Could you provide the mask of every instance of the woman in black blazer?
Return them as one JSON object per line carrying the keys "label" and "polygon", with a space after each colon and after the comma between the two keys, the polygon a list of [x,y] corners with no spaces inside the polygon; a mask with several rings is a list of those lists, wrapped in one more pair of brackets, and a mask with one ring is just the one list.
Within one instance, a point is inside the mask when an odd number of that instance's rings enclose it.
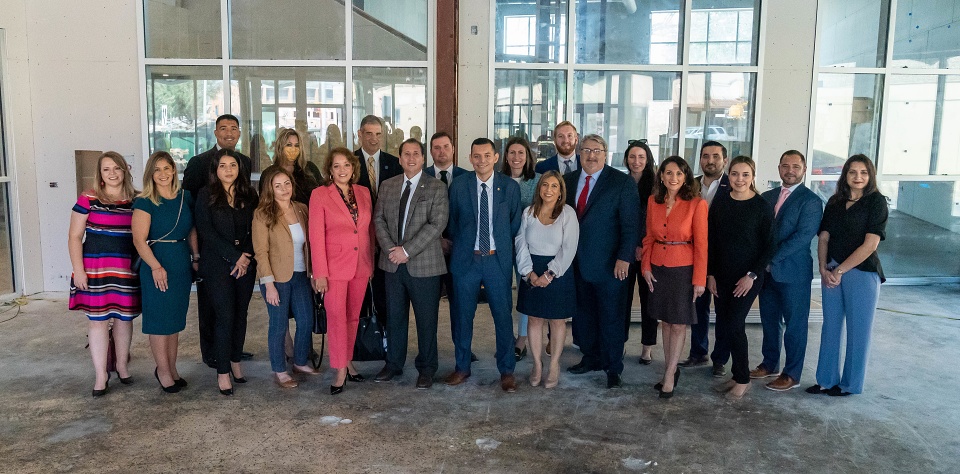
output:
{"label": "woman in black blazer", "polygon": [[197,197],[195,211],[196,226],[204,251],[199,266],[199,274],[207,283],[204,287],[212,291],[206,296],[214,309],[215,325],[214,351],[217,363],[218,385],[222,395],[233,395],[232,382],[246,383],[240,365],[241,356],[246,330],[247,313],[256,273],[251,231],[253,216],[258,198],[248,179],[248,170],[233,150],[221,149],[211,163],[209,185],[200,190]]}

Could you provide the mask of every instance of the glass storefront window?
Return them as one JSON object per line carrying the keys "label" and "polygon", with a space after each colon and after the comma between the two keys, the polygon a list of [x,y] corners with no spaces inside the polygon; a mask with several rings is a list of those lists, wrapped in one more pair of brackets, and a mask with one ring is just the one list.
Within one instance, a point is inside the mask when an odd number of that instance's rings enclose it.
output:
{"label": "glass storefront window", "polygon": [[502,69],[496,71],[494,87],[494,133],[492,138],[500,151],[510,136],[521,136],[526,138],[538,160],[547,158],[556,153],[552,135],[553,127],[560,121],[566,106],[566,87],[565,72],[561,70],[526,70]]}
{"label": "glass storefront window", "polygon": [[729,65],[756,65],[759,24],[759,15],[755,14],[759,9],[759,0],[693,0],[692,5],[690,35],[690,64]]}
{"label": "glass storefront window", "polygon": [[428,20],[426,0],[353,0],[353,58],[365,60],[427,60],[427,42]]}
{"label": "glass storefront window", "polygon": [[[699,149],[705,141],[718,141],[727,148],[729,158],[739,155],[752,155],[754,122],[753,111],[756,77],[756,73],[689,73],[686,125],[683,155],[689,159],[693,157],[699,158]],[[698,169],[698,161],[693,163],[694,169]],[[671,137],[679,137],[675,132]]]}
{"label": "glass storefront window", "polygon": [[217,143],[214,134],[216,118],[227,111],[223,90],[222,69],[216,66],[147,66],[146,75],[149,151],[166,150],[173,156],[179,171],[183,171],[189,158],[209,149]]}
{"label": "glass storefront window", "polygon": [[886,31],[889,20],[889,9],[888,0],[862,0],[854,2],[846,0],[830,0],[819,2],[820,29],[819,58],[821,67],[884,67],[887,37]]}
{"label": "glass storefront window", "polygon": [[960,174],[960,136],[956,132],[960,127],[960,76],[934,75],[893,75],[888,79],[889,97],[885,116],[887,130],[895,130],[895,133],[886,133],[883,142],[884,152],[882,173],[908,175],[949,174]]}
{"label": "glass storefront window", "polygon": [[581,0],[576,3],[577,64],[679,64],[682,26],[681,2],[677,0],[659,0],[639,2],[596,2]]}
{"label": "glass storefront window", "polygon": [[562,63],[566,62],[567,40],[567,24],[568,0],[496,0],[495,33],[496,46],[495,53],[495,62],[511,62]]}
{"label": "glass storefront window", "polygon": [[254,163],[252,171],[259,172],[272,163],[274,142],[279,128],[293,128],[300,132],[303,141],[302,147],[308,160],[321,167],[328,150],[344,144],[342,130],[345,111],[345,72],[342,68],[330,67],[232,67],[231,72],[231,95],[232,109],[241,121],[241,137],[238,148],[251,157]]}
{"label": "glass storefront window", "polygon": [[[416,138],[422,142],[427,120],[427,68],[402,68],[354,67],[353,72],[353,125],[350,129],[354,136],[363,117],[371,114],[379,117],[385,122],[383,149],[397,156],[400,144],[407,138]],[[352,143],[358,143],[355,138]]]}
{"label": "glass storefront window", "polygon": [[937,1],[919,0],[901,0],[897,2],[896,22],[894,33],[894,39],[892,65],[896,67],[923,68],[960,68],[960,0],[941,0]]}
{"label": "glass storefront window", "polygon": [[676,153],[679,141],[676,135],[679,125],[679,109],[680,73],[667,72],[578,71],[574,75],[574,121],[582,135],[594,133],[604,137],[608,144],[608,164],[619,167],[623,167],[623,152],[629,140],[646,139],[658,163],[668,156]]}
{"label": "glass storefront window", "polygon": [[144,17],[145,57],[153,58],[221,59],[222,55],[220,1],[175,2],[160,0],[144,0],[143,11]]}
{"label": "glass storefront window", "polygon": [[268,59],[313,60],[345,59],[345,8],[342,0],[275,0],[267,2],[260,0],[230,0],[231,57],[238,59]]}
{"label": "glass storefront window", "polygon": [[877,144],[879,140],[880,106],[882,95],[882,80],[880,75],[872,74],[840,74],[820,73],[818,79],[814,125],[813,151],[811,159],[810,170],[813,175],[837,175],[848,157],[854,154],[861,153],[875,160],[877,156]]}

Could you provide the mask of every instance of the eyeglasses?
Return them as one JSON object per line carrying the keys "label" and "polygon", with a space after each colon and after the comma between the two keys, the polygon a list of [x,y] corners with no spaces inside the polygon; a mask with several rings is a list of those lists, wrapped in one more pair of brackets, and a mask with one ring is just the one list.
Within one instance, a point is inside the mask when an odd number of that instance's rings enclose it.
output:
{"label": "eyeglasses", "polygon": [[585,148],[581,148],[581,153],[586,155],[601,154],[606,152],[606,150],[597,148],[598,149]]}
{"label": "eyeglasses", "polygon": [[628,145],[647,144],[648,140],[646,139],[636,139],[634,140],[630,140],[628,141]]}

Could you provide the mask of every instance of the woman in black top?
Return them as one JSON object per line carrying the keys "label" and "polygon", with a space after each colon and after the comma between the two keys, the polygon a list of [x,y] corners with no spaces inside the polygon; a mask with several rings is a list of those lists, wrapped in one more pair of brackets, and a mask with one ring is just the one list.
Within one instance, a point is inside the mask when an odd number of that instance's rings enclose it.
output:
{"label": "woman in black top", "polygon": [[[825,393],[832,396],[840,396],[862,393],[874,316],[879,295],[880,284],[884,281],[883,272],[876,252],[879,242],[884,239],[888,212],[886,199],[877,189],[876,171],[873,162],[861,153],[851,157],[846,161],[834,195],[827,202],[820,228],[818,247],[818,256],[822,290],[823,320],[816,384],[806,390],[811,394]],[[840,371],[840,350],[844,324],[846,324],[846,348],[842,377]]]}
{"label": "woman in black top", "polygon": [[726,331],[718,336],[726,340],[731,350],[732,360],[732,379],[718,386],[716,391],[727,392],[727,399],[740,400],[750,387],[748,352],[748,342],[745,330],[745,319],[763,284],[762,275],[773,254],[773,212],[766,200],[759,195],[755,187],[755,163],[750,157],[738,156],[731,161],[728,172],[731,191],[728,196],[717,197],[710,207],[708,222],[708,265],[707,288],[714,296],[715,308],[718,327],[725,327]]}
{"label": "woman in black top", "polygon": [[[308,204],[313,190],[320,186],[322,179],[320,170],[314,162],[307,161],[301,145],[301,138],[296,129],[280,128],[274,146],[273,164],[281,167],[293,176],[294,188],[293,200],[304,204]],[[261,180],[260,187],[261,194],[265,185]]]}
{"label": "woman in black top", "polygon": [[246,383],[240,366],[241,356],[246,330],[247,313],[256,273],[251,233],[253,214],[259,197],[247,178],[248,172],[232,150],[221,149],[211,163],[210,184],[199,191],[196,201],[195,218],[204,253],[199,265],[199,272],[211,294],[206,295],[214,309],[215,327],[214,347],[220,393],[224,395],[233,395],[232,375],[233,382]]}
{"label": "woman in black top", "polygon": [[[639,223],[638,228],[639,236],[635,254],[635,261],[630,265],[624,291],[623,311],[626,328],[625,335],[629,338],[629,328],[632,316],[633,294],[634,285],[639,281],[637,277],[642,257],[642,241],[646,234],[646,209],[648,199],[652,192],[656,173],[653,155],[645,139],[641,140],[630,140],[624,154],[624,165],[627,169],[629,175],[637,184],[640,201]],[[649,365],[652,361],[652,349],[656,345],[657,337],[658,321],[650,315],[647,307],[649,292],[649,288],[641,278],[638,287],[641,315],[641,338],[642,350],[639,360],[640,365]]]}

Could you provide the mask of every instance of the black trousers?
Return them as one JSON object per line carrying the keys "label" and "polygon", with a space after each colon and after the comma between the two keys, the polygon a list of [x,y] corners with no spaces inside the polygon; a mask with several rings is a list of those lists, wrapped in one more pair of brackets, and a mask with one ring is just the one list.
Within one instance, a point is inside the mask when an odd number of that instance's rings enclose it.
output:
{"label": "black trousers", "polygon": [[741,297],[734,297],[733,292],[737,281],[717,281],[717,291],[719,296],[714,298],[714,302],[717,321],[717,327],[723,330],[722,340],[730,350],[732,361],[731,372],[734,380],[740,384],[750,383],[748,352],[748,340],[745,330],[745,320],[763,285],[762,277],[758,277],[747,294]]}
{"label": "black trousers", "polygon": [[387,330],[388,348],[386,365],[389,369],[400,372],[405,364],[408,345],[409,311],[412,303],[415,316],[418,346],[418,354],[415,360],[415,366],[419,373],[432,377],[438,368],[437,334],[441,276],[425,277],[412,277],[407,269],[407,265],[403,264],[393,273],[385,272],[387,315]]}
{"label": "black trousers", "polygon": [[577,312],[572,322],[572,331],[583,355],[583,361],[591,368],[603,369],[609,373],[620,374],[623,369],[623,353],[625,340],[622,308],[622,297],[624,282],[610,276],[609,280],[601,283],[587,282],[576,272]]}
{"label": "black trousers", "polygon": [[216,358],[214,352],[214,309],[210,302],[210,292],[209,283],[204,279],[197,282],[197,299],[198,325],[201,357],[204,362]]}
{"label": "black trousers", "polygon": [[625,331],[625,340],[629,340],[629,331],[632,315],[633,291],[636,285],[640,301],[641,317],[641,345],[654,346],[657,342],[658,321],[649,314],[648,308],[649,288],[642,276],[640,272],[640,262],[634,262],[629,268],[627,280],[625,280],[623,301],[626,333]]}
{"label": "black trousers", "polygon": [[211,271],[204,275],[204,287],[208,301],[213,310],[214,322],[214,332],[213,355],[217,363],[217,374],[231,373],[230,362],[240,362],[246,332],[249,303],[251,299],[256,278],[256,264],[254,260],[249,266],[245,275],[238,279],[229,274],[230,269],[225,266],[217,271]]}

